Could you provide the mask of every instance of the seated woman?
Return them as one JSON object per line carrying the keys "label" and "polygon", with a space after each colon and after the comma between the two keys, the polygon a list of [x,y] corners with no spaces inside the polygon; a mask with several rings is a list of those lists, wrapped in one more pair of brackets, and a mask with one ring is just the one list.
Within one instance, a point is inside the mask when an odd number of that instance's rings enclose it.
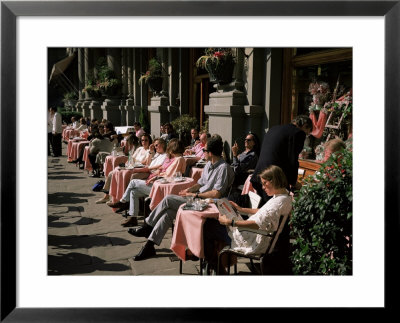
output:
{"label": "seated woman", "polygon": [[138,179],[131,180],[120,201],[116,203],[108,204],[111,207],[125,208],[129,204],[129,216],[121,225],[125,227],[130,226],[137,226],[137,218],[139,211],[139,197],[149,196],[153,183],[157,178],[158,176],[167,177],[172,177],[178,171],[182,173],[185,169],[185,160],[182,156],[184,149],[184,144],[179,140],[173,137],[168,144],[167,149],[167,153],[168,155],[160,169],[152,173],[146,181]]}
{"label": "seated woman", "polygon": [[[280,216],[288,215],[291,211],[292,205],[292,198],[287,190],[287,179],[281,168],[272,164],[259,174],[260,179],[264,190],[268,196],[273,196],[270,200],[259,209],[242,208],[233,202],[229,202],[241,213],[246,213],[250,215],[249,219],[234,221],[230,220],[224,215],[219,215],[218,221],[214,219],[206,219],[203,229],[205,258],[211,268],[216,269],[217,263],[217,251],[214,247],[217,242],[229,245],[233,249],[240,251],[246,254],[260,254],[264,253],[271,242],[270,237],[247,231],[239,231],[240,228],[248,228],[258,230],[264,230],[268,232],[275,232],[278,228]],[[226,230],[228,226],[232,230]]]}
{"label": "seated woman", "polygon": [[[152,171],[159,169],[162,165],[166,157],[166,144],[165,140],[159,138],[154,141],[154,143],[149,146],[150,153],[153,157],[148,167],[134,169],[133,171],[145,175],[142,177],[147,178]],[[114,172],[114,170],[109,173],[107,177],[102,191],[106,194],[104,197],[96,201],[96,204],[99,204],[108,202],[110,197],[109,194],[109,190]],[[136,135],[132,134],[131,137],[137,138]],[[128,160],[125,165],[128,166],[129,160]],[[155,152],[153,155],[153,150]],[[129,145],[129,138],[128,143]]]}
{"label": "seated woman", "polygon": [[83,131],[87,129],[87,122],[86,118],[82,117],[80,120],[80,122],[79,127],[78,125],[75,129],[75,131],[80,132],[78,131]]}

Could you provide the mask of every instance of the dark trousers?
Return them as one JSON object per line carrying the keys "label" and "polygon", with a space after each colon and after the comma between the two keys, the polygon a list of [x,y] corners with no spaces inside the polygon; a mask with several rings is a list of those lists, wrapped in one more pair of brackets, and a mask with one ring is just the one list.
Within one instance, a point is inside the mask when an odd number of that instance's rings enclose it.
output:
{"label": "dark trousers", "polygon": [[51,154],[52,144],[52,133],[50,132],[48,132],[48,156],[52,155]]}
{"label": "dark trousers", "polygon": [[205,259],[209,264],[216,265],[218,260],[217,247],[221,245],[221,244],[226,245],[231,245],[231,239],[228,234],[226,225],[221,225],[218,220],[209,218],[207,218],[204,224],[203,229],[204,251]]}
{"label": "dark trousers", "polygon": [[58,134],[52,134],[52,145],[53,155],[56,157],[61,156],[61,151],[62,137],[61,133],[56,133]]}
{"label": "dark trousers", "polygon": [[92,166],[93,171],[97,171],[99,167],[97,163],[96,162],[96,158],[97,154],[98,153],[94,154],[89,153],[88,156],[90,162]]}

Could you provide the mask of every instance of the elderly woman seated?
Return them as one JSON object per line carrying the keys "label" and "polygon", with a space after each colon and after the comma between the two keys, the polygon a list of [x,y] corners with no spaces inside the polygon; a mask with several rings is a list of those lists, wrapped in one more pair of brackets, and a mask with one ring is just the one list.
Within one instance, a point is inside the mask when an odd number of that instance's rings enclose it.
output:
{"label": "elderly woman seated", "polygon": [[281,168],[272,164],[259,174],[263,188],[268,196],[273,196],[270,200],[259,209],[242,208],[232,201],[229,202],[241,213],[249,214],[251,216],[246,220],[230,220],[224,215],[220,214],[218,220],[212,219],[207,219],[203,227],[205,260],[208,264],[209,268],[217,269],[217,254],[218,250],[215,250],[215,245],[220,244],[230,245],[232,249],[248,254],[261,254],[265,252],[271,242],[271,238],[251,231],[240,231],[241,228],[247,228],[257,230],[263,230],[267,232],[272,233],[278,230],[280,217],[288,215],[291,211],[292,205],[292,199],[287,190],[287,179]]}
{"label": "elderly woman seated", "polygon": [[131,180],[121,200],[115,203],[107,203],[108,206],[115,208],[126,208],[129,204],[129,216],[121,225],[125,227],[138,225],[137,218],[139,211],[139,198],[144,197],[149,195],[154,181],[159,177],[172,177],[177,172],[183,172],[185,169],[185,160],[182,156],[184,149],[184,144],[179,140],[173,137],[168,144],[167,149],[167,155],[168,155],[160,169],[152,173],[147,180],[135,179]]}
{"label": "elderly woman seated", "polygon": [[[148,156],[152,159],[147,158],[144,160],[140,161],[145,163],[143,164],[149,167],[138,168],[131,170],[134,172],[131,177],[135,178],[147,178],[150,174],[152,172],[160,168],[162,165],[166,157],[166,144],[165,140],[159,138],[154,140],[154,144],[149,145],[147,140],[144,147],[149,147],[149,152]],[[103,192],[106,193],[104,197],[96,201],[96,204],[99,204],[108,202],[110,197],[109,194],[109,190],[113,176],[115,172],[114,170],[108,174],[103,188]],[[130,144],[130,140],[137,139],[136,135],[132,134],[128,139],[128,145],[134,149],[136,146]],[[135,152],[132,155],[132,162],[138,162],[137,155]],[[132,166],[128,165],[130,161],[128,160],[124,166]]]}

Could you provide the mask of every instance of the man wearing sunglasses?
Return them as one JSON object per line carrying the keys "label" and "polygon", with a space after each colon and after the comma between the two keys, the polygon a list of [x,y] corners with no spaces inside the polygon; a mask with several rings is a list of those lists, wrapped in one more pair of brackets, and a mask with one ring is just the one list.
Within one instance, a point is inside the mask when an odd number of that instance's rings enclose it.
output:
{"label": "man wearing sunglasses", "polygon": [[209,198],[217,198],[226,197],[233,182],[234,178],[234,174],[229,164],[227,164],[221,156],[223,149],[223,142],[221,136],[215,135],[208,139],[204,151],[207,162],[199,181],[191,187],[180,192],[179,195],[169,195],[165,197],[144,221],[144,226],[134,229],[129,229],[128,232],[133,235],[139,237],[146,237],[148,240],[137,255],[133,259],[137,261],[143,260],[152,257],[156,254],[154,244],[160,245],[163,238],[168,230],[172,225],[177,213],[179,206],[186,202],[185,196],[191,196],[204,199]]}

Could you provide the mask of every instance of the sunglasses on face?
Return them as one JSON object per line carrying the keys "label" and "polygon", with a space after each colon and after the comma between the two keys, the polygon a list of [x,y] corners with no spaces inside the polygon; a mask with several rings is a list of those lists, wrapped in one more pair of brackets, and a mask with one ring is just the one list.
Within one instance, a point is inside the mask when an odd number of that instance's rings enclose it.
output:
{"label": "sunglasses on face", "polygon": [[208,152],[210,151],[206,149],[202,149],[203,152]]}
{"label": "sunglasses on face", "polygon": [[145,142],[150,141],[147,139],[143,139],[140,141]]}
{"label": "sunglasses on face", "polygon": [[247,139],[246,137],[245,142],[249,142],[253,140],[251,139]]}

